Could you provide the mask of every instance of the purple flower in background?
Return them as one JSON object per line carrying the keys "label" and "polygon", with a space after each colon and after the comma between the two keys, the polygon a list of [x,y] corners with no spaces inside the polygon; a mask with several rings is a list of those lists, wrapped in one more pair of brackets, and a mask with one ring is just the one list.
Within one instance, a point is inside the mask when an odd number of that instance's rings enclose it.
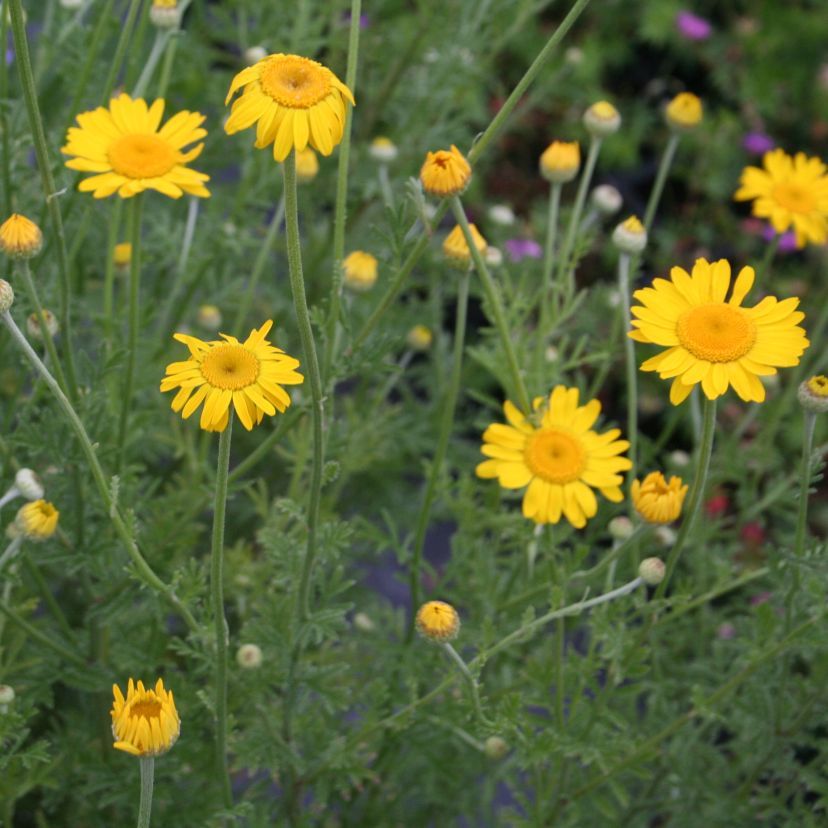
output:
{"label": "purple flower in background", "polygon": [[706,39],[712,34],[712,26],[708,21],[688,11],[683,10],[678,13],[676,17],[676,26],[678,31],[684,38],[694,41],[701,41]]}
{"label": "purple flower in background", "polygon": [[14,51],[12,47],[8,47],[6,51],[6,61],[7,65],[11,65],[14,59]]}
{"label": "purple flower in background", "polygon": [[[370,17],[366,14],[360,14],[360,28],[364,29],[370,26]],[[343,12],[343,22],[350,24],[351,19],[351,15],[350,11]]]}
{"label": "purple flower in background", "polygon": [[760,132],[750,132],[744,136],[742,144],[744,149],[751,154],[762,155],[775,147],[775,141],[769,136]]}
{"label": "purple flower in background", "polygon": [[[798,250],[794,231],[787,231],[780,236],[778,248],[778,252],[783,253],[789,253]],[[763,230],[762,235],[765,241],[770,242],[778,235],[772,226],[769,223]]]}
{"label": "purple flower in background", "polygon": [[514,262],[518,262],[525,258],[541,258],[542,254],[542,247],[536,241],[529,239],[510,239],[505,242],[505,247],[510,260]]}

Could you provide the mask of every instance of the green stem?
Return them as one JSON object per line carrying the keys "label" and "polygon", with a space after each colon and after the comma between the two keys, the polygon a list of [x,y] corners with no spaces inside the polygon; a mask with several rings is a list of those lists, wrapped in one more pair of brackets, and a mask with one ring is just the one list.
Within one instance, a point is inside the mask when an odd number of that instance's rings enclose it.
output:
{"label": "green stem", "polygon": [[241,479],[257,464],[266,457],[275,444],[283,437],[285,433],[295,425],[300,419],[298,410],[292,408],[279,418],[276,426],[266,438],[249,454],[235,466],[229,477],[230,485]]}
{"label": "green stem", "polygon": [[154,781],[154,757],[141,756],[139,760],[140,765],[141,785],[141,790],[138,821],[137,828],[149,828],[152,804]]}
{"label": "green stem", "polygon": [[67,383],[59,360],[53,338],[46,323],[45,315],[32,276],[28,259],[21,259],[20,264],[20,271],[23,275],[24,285],[30,301],[33,306],[40,328],[41,335],[49,358],[53,366],[57,381],[64,393],[68,393]]}
{"label": "green stem", "polygon": [[799,559],[803,555],[807,524],[807,514],[811,477],[811,459],[816,420],[816,414],[811,411],[804,411],[804,423],[803,444],[800,471],[800,490],[794,547],[794,556]]}
{"label": "green stem", "polygon": [[769,279],[771,271],[771,266],[778,250],[781,238],[781,234],[777,233],[767,245],[763,258],[756,271],[757,275],[765,280]]}
{"label": "green stem", "polygon": [[115,54],[110,65],[110,69],[106,77],[102,99],[104,104],[108,103],[118,75],[122,67],[134,26],[138,11],[141,5],[141,0],[130,0],[130,4],[121,28],[120,36],[117,44]]}
{"label": "green stem", "polygon": [[510,115],[517,105],[522,97],[551,56],[557,46],[587,6],[591,0],[576,0],[563,20],[542,49],[486,129],[477,141],[468,156],[469,161],[473,165],[496,135],[501,131]]}
{"label": "green stem", "polygon": [[713,445],[716,420],[716,401],[704,396],[704,402],[702,435],[698,450],[694,477],[683,519],[674,544],[667,559],[664,578],[657,588],[655,598],[661,598],[664,594],[677,564],[685,543],[700,511],[709,469]]}
{"label": "green stem", "polygon": [[156,32],[155,39],[150,54],[145,63],[140,76],[131,94],[131,98],[139,98],[144,96],[146,89],[159,61],[164,53],[168,42],[173,35],[172,31],[159,29]]}
{"label": "green stem", "polygon": [[299,233],[295,157],[295,149],[288,156],[283,164],[287,251],[291,288],[304,358],[304,368],[307,372],[311,393],[311,409],[313,433],[313,459],[308,512],[308,537],[299,590],[298,612],[303,620],[308,617],[310,610],[311,577],[316,554],[316,535],[320,508],[323,459],[323,406],[322,381],[306,297],[301,256],[301,247]]}
{"label": "green stem", "polygon": [[128,235],[132,246],[129,277],[128,337],[126,361],[117,439],[116,460],[116,474],[120,474],[124,461],[129,413],[133,405],[132,397],[134,380],[135,360],[138,341],[139,315],[139,299],[141,256],[141,213],[143,201],[142,193],[134,196],[128,210]]}
{"label": "green stem", "polygon": [[21,0],[10,0],[11,19],[15,51],[15,61],[19,74],[45,199],[57,242],[59,278],[60,311],[59,320],[65,344],[66,362],[69,396],[73,400],[77,400],[78,396],[72,341],[70,313],[70,271],[64,229],[50,162],[43,124],[40,112],[27,41]]}
{"label": "green stem", "polygon": [[539,312],[539,327],[536,335],[537,343],[535,370],[538,381],[542,376],[542,367],[545,350],[549,337],[549,308],[552,298],[552,276],[555,260],[555,249],[558,225],[560,198],[563,185],[559,182],[552,182],[550,191],[546,238]]}
{"label": "green stem", "polygon": [[138,576],[146,585],[163,595],[186,622],[191,631],[196,632],[200,627],[195,619],[170,586],[164,583],[154,572],[141,553],[123,517],[117,504],[113,501],[108,482],[98,459],[96,451],[81,421],[70,402],[37,354],[31,347],[8,311],[0,315],[15,341],[44,380],[58,402],[74,431],[88,463],[103,503],[105,512],[109,515],[116,533],[126,548]]}
{"label": "green stem", "polygon": [[781,653],[798,637],[812,626],[823,619],[824,613],[818,615],[802,624],[774,646],[758,656],[706,698],[700,708],[694,707],[675,719],[667,726],[641,744],[634,751],[588,783],[572,793],[570,799],[577,799],[601,786],[620,771],[634,765],[654,752],[660,744],[698,716],[704,711],[710,710],[731,693],[761,666]]}
{"label": "green stem", "polygon": [[[9,139],[9,120],[6,106],[0,104],[0,137],[2,137],[2,165],[3,187],[3,214],[6,218],[11,215],[13,202],[13,187],[11,169],[11,143]],[[8,65],[4,56],[0,63],[0,101],[6,102],[9,98],[8,81]],[[5,13],[5,6],[0,17],[0,42],[5,47],[8,41],[9,15]]]}
{"label": "green stem", "polygon": [[36,585],[44,602],[53,616],[67,641],[74,643],[74,635],[65,614],[56,600],[50,588],[36,564],[29,555],[25,555],[21,558],[23,567]]}
{"label": "green stem", "polygon": [[559,259],[558,270],[558,277],[559,285],[565,298],[564,303],[574,295],[574,281],[575,263],[570,262],[573,252],[583,210],[602,142],[601,138],[597,136],[592,136],[584,169],[581,175],[574,205]]}
{"label": "green stem", "polygon": [[260,247],[242,299],[237,310],[233,330],[240,332],[244,324],[259,281],[266,265],[285,214],[285,202],[284,195],[282,195],[269,225],[264,239]]}
{"label": "green stem", "polygon": [[631,259],[629,254],[622,252],[619,257],[618,268],[618,280],[620,297],[619,310],[623,317],[621,325],[624,340],[626,375],[627,413],[627,438],[630,444],[627,455],[633,464],[627,476],[630,480],[634,479],[637,462],[638,399],[637,386],[637,370],[634,341],[627,335],[631,313],[630,308],[631,302],[629,280]]}
{"label": "green stem", "polygon": [[479,689],[478,684],[465,662],[449,642],[443,642],[442,646],[444,650],[454,662],[468,684],[470,689],[475,712],[478,719],[483,725],[490,725],[483,712],[479,694]]}
{"label": "green stem", "polygon": [[215,490],[211,562],[211,592],[216,652],[216,694],[215,698],[216,732],[216,770],[218,784],[222,792],[224,807],[230,809],[233,803],[227,758],[227,690],[228,652],[228,629],[224,611],[223,578],[223,562],[226,507],[233,414],[231,410],[227,427],[220,434]]}
{"label": "green stem", "polygon": [[498,332],[511,376],[514,391],[516,392],[519,405],[527,415],[531,411],[529,398],[511,338],[500,295],[481,254],[474,242],[462,204],[458,196],[453,196],[450,201],[456,220],[462,231],[473,260],[477,274],[480,278],[486,298],[492,312],[494,324]]}
{"label": "green stem", "polygon": [[85,670],[88,669],[88,664],[82,657],[37,629],[4,603],[0,601],[0,612],[6,618],[16,625],[34,640],[46,646],[66,660]]}
{"label": "green stem", "polygon": [[445,398],[442,403],[442,414],[438,439],[416,525],[413,551],[409,576],[412,605],[406,641],[410,643],[413,639],[415,615],[422,601],[421,577],[422,557],[429,518],[449,444],[462,375],[462,365],[465,340],[470,274],[467,270],[461,277],[458,289],[451,376]]}
{"label": "green stem", "polygon": [[[333,248],[333,267],[323,362],[323,377],[326,384],[330,383],[330,377],[336,345],[341,305],[343,277],[342,266],[344,255],[348,178],[353,114],[352,107],[346,106],[345,121],[342,140],[340,144],[334,217]],[[345,85],[354,93],[355,89],[358,60],[361,7],[361,0],[351,0],[351,12]]]}
{"label": "green stem", "polygon": [[114,280],[115,272],[114,251],[118,241],[123,204],[123,200],[118,198],[110,211],[107,239],[107,259],[105,265],[103,293],[103,320],[104,338],[107,349],[111,351],[114,328]]}
{"label": "green stem", "polygon": [[671,165],[681,136],[679,132],[673,132],[667,144],[658,169],[656,179],[645,209],[644,222],[645,230],[649,234]]}

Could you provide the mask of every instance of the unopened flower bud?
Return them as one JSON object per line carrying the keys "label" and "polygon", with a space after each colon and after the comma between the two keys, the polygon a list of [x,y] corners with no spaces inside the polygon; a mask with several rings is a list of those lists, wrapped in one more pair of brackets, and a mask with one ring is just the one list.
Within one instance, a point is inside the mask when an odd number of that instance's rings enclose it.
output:
{"label": "unopened flower bud", "polygon": [[132,256],[132,244],[128,242],[124,242],[115,245],[113,252],[113,261],[116,268],[120,271],[128,269],[130,265]]}
{"label": "unopened flower bud", "polygon": [[488,246],[485,253],[485,260],[487,264],[493,267],[497,267],[501,265],[503,261],[503,254],[499,248],[492,246]]}
{"label": "unopened flower bud", "polygon": [[433,334],[429,328],[421,324],[417,324],[410,329],[406,337],[406,342],[409,348],[415,351],[422,352],[429,350],[433,340]]}
{"label": "unopened flower bud", "polygon": [[342,265],[344,276],[344,285],[353,292],[365,292],[370,290],[376,282],[378,274],[378,261],[372,254],[362,251],[353,251],[343,260]]}
{"label": "unopened flower bud", "polygon": [[370,632],[375,629],[375,625],[372,619],[364,612],[357,612],[353,618],[353,623],[354,627],[363,632]]}
{"label": "unopened flower bud", "polygon": [[[39,314],[35,312],[29,315],[26,320],[26,325],[27,331],[31,338],[41,341],[45,338],[41,329],[40,318]],[[47,309],[43,309],[43,316],[46,328],[50,336],[54,338],[57,334],[59,330],[59,325],[57,319],[53,313]]]}
{"label": "unopened flower bud", "polygon": [[417,613],[415,621],[418,632],[424,637],[435,642],[448,642],[457,636],[460,626],[460,621],[458,613],[450,604],[440,601],[429,601],[421,606]]}
{"label": "unopened flower bud", "polygon": [[689,465],[691,459],[689,454],[682,450],[676,450],[671,452],[668,459],[669,459],[670,464],[678,468],[683,468]]}
{"label": "unopened flower bud", "polygon": [[627,516],[618,516],[609,521],[608,528],[611,536],[616,540],[622,541],[628,539],[633,534],[634,528],[632,521]]}
{"label": "unopened flower bud", "polygon": [[12,214],[0,227],[0,249],[10,257],[15,258],[28,259],[38,254],[42,248],[43,238],[40,228],[28,218],[19,214]]}
{"label": "unopened flower bud", "polygon": [[703,116],[703,106],[699,97],[692,93],[684,92],[677,95],[670,101],[665,110],[665,117],[669,126],[676,131],[692,131],[701,123]]}
{"label": "unopened flower bud", "polygon": [[664,579],[666,568],[664,563],[660,558],[654,557],[650,557],[641,561],[639,568],[639,575],[644,582],[651,586],[656,586]]}
{"label": "unopened flower bud", "polygon": [[398,148],[388,137],[382,136],[378,136],[374,138],[369,147],[369,154],[374,161],[387,164],[394,161],[398,155]]}
{"label": "unopened flower bud", "polygon": [[61,7],[67,10],[75,10],[80,8],[85,0],[59,0]]}
{"label": "unopened flower bud", "polygon": [[6,281],[0,278],[0,313],[7,312],[13,304],[14,300],[14,292],[12,286]]}
{"label": "unopened flower bud", "polygon": [[178,6],[177,0],[153,0],[149,14],[150,20],[154,26],[160,29],[167,29],[179,27],[181,16],[181,11]]}
{"label": "unopened flower bud", "polygon": [[236,654],[236,660],[239,666],[244,669],[255,669],[261,666],[263,659],[262,652],[259,646],[252,643],[248,643],[240,646]]}
{"label": "unopened flower bud", "polygon": [[9,705],[13,703],[16,695],[14,690],[10,685],[0,684],[0,713],[7,713]]}
{"label": "unopened flower bud", "polygon": [[638,254],[646,247],[647,241],[647,233],[643,225],[636,216],[631,216],[624,221],[618,224],[613,232],[612,237],[613,242],[620,251],[627,254]]}
{"label": "unopened flower bud", "polygon": [[44,494],[44,489],[40,480],[33,470],[26,468],[20,468],[15,475],[15,486],[21,495],[26,499],[30,501],[40,500]]}
{"label": "unopened flower bud", "polygon": [[57,529],[60,514],[53,504],[42,499],[36,499],[26,504],[19,509],[15,519],[18,530],[28,539],[34,541],[42,541],[51,537]]}
{"label": "unopened flower bud", "polygon": [[619,211],[622,205],[623,201],[621,194],[617,188],[611,185],[604,184],[596,187],[592,190],[591,197],[591,204],[601,213],[607,216],[612,215]]}
{"label": "unopened flower bud", "polygon": [[267,49],[260,45],[255,45],[247,48],[244,52],[243,57],[246,65],[251,66],[265,59],[268,55]]}
{"label": "unopened flower bud", "polygon": [[510,206],[505,204],[496,204],[489,207],[487,212],[488,218],[494,223],[503,226],[511,226],[515,223],[516,219],[514,212]]}
{"label": "unopened flower bud", "polygon": [[541,173],[547,180],[553,183],[565,183],[574,179],[577,175],[580,168],[580,148],[578,142],[553,141],[546,149],[541,156],[539,164]]}
{"label": "unopened flower bud", "polygon": [[801,383],[799,387],[797,396],[801,405],[806,411],[816,413],[823,413],[828,412],[828,377],[821,375],[816,375]]}
{"label": "unopened flower bud", "polygon": [[618,131],[622,120],[619,112],[613,105],[606,101],[599,101],[588,108],[584,114],[583,119],[584,124],[590,134],[596,137],[605,137]]}
{"label": "unopened flower bud", "polygon": [[676,531],[665,525],[656,526],[653,536],[658,543],[663,547],[668,549],[674,546],[676,539]]}
{"label": "unopened flower bud", "polygon": [[199,307],[197,313],[197,319],[200,326],[212,331],[218,331],[222,324],[222,315],[220,310],[217,306],[209,304],[204,304]]}
{"label": "unopened flower bud", "polygon": [[498,760],[504,757],[509,752],[509,745],[502,737],[494,735],[487,738],[484,744],[484,751],[487,758],[494,760]]}
{"label": "unopened flower bud", "polygon": [[[461,270],[471,269],[473,265],[472,254],[460,225],[456,225],[444,240],[442,248],[444,254],[451,265]],[[475,224],[469,224],[470,233],[476,249],[485,256],[487,246],[487,242],[479,232]]]}

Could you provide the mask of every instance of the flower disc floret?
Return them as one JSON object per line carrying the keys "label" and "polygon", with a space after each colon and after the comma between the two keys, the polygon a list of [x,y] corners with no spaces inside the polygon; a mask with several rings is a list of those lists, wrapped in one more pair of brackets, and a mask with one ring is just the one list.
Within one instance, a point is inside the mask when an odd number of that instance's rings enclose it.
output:
{"label": "flower disc floret", "polygon": [[174,745],[180,734],[180,719],[176,708],[172,691],[165,690],[162,678],[158,679],[154,688],[146,690],[141,680],[136,683],[130,677],[126,699],[117,684],[113,686],[113,705],[111,710],[112,730],[115,748],[138,757],[155,757],[165,753]]}
{"label": "flower disc floret", "polygon": [[642,481],[634,480],[631,487],[631,498],[634,506],[639,515],[647,522],[655,524],[669,524],[679,518],[688,487],[678,476],[672,476],[668,482],[660,471],[649,473]]}
{"label": "flower disc floret", "polygon": [[462,193],[468,185],[472,176],[472,168],[467,160],[455,145],[451,145],[450,150],[441,150],[434,152],[428,152],[420,172],[420,178],[424,192],[428,194],[440,197],[450,197]]}
{"label": "flower disc floret", "polygon": [[184,193],[199,197],[209,197],[210,193],[203,185],[210,177],[186,166],[201,154],[204,144],[200,143],[186,152],[185,147],[205,137],[207,133],[201,126],[206,117],[196,112],[180,111],[161,126],[165,103],[163,99],[158,99],[150,106],[142,99],[122,94],[110,101],[109,107],[101,107],[77,116],[78,126],[69,128],[66,144],[60,152],[73,157],[66,161],[67,168],[96,174],[81,181],[77,188],[83,192],[91,192],[95,198],[104,198],[116,193],[123,198],[129,198],[150,188],[173,198],[180,198]]}
{"label": "flower disc floret", "polygon": [[222,333],[223,340],[203,341],[195,337],[178,333],[173,337],[189,347],[190,356],[186,361],[170,363],[160,387],[161,392],[179,389],[170,406],[186,420],[203,403],[199,427],[208,431],[223,431],[228,424],[230,404],[247,430],[260,423],[265,414],[272,416],[278,411],[283,413],[292,401],[282,386],[300,384],[305,380],[296,370],[300,362],[272,345],[265,338],[273,323],[269,320],[258,330],[254,329],[244,343],[231,336]]}
{"label": "flower disc floret", "polygon": [[673,379],[669,398],[674,405],[682,403],[698,383],[708,399],[716,399],[732,386],[742,400],[760,402],[765,399],[765,389],[758,377],[774,375],[779,367],[795,366],[809,344],[805,331],[799,324],[805,315],[796,309],[800,301],[796,298],[781,300],[768,295],[753,307],[742,307],[742,302],[752,286],[755,276],[753,268],[744,266],[731,286],[731,267],[725,259],[712,263],[700,258],[694,265],[691,275],[678,266],[671,269],[670,281],[656,277],[651,286],[637,291],[632,295],[642,304],[632,306],[632,339],[662,346],[667,349],[641,364],[642,371],[656,371],[662,379]]}
{"label": "flower disc floret", "polygon": [[750,166],[743,170],[740,180],[740,186],[734,195],[735,201],[753,201],[752,212],[754,216],[768,220],[777,233],[783,233],[793,226],[797,247],[802,248],[806,243],[823,244],[828,240],[828,176],[826,166],[820,159],[807,156],[801,152],[792,157],[780,149],[774,149],[763,155],[763,168]]}
{"label": "flower disc floret", "polygon": [[256,148],[264,148],[272,144],[274,160],[283,162],[293,149],[301,151],[310,146],[325,156],[330,155],[343,136],[347,103],[355,104],[351,90],[326,67],[315,61],[301,56],[279,53],[270,55],[238,73],[232,81],[225,103],[229,103],[237,91],[244,89],[243,93],[234,103],[225,127],[226,134],[233,134],[256,124]]}
{"label": "flower disc floret", "polygon": [[476,473],[480,478],[495,478],[506,489],[526,489],[523,499],[523,515],[539,524],[557,523],[564,517],[576,528],[582,528],[598,511],[594,488],[614,503],[624,499],[620,487],[623,482],[622,472],[632,467],[630,460],[622,456],[629,446],[627,440],[619,440],[620,430],[612,429],[601,434],[591,430],[602,409],[597,399],[579,406],[579,390],[562,386],[554,388],[548,398],[535,400],[535,412],[531,420],[525,416],[509,401],[504,402],[504,412],[508,424],[493,423],[484,432],[481,452],[489,458],[477,466]]}

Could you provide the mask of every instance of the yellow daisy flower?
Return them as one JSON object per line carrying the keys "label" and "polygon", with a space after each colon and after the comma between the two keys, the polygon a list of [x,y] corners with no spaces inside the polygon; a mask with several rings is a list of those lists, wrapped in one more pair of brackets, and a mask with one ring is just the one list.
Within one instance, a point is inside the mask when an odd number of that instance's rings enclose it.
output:
{"label": "yellow daisy flower", "polygon": [[792,157],[779,148],[768,152],[763,157],[763,169],[756,167],[748,167],[743,170],[740,180],[740,187],[733,196],[736,201],[753,200],[752,210],[753,216],[768,219],[778,234],[793,226],[798,248],[807,243],[822,244],[828,240],[828,177],[825,164],[818,158],[807,156],[801,152]]}
{"label": "yellow daisy flower", "polygon": [[159,678],[154,689],[145,689],[142,682],[138,681],[136,686],[130,677],[126,699],[118,686],[113,684],[114,702],[111,710],[112,730],[115,741],[113,747],[138,757],[155,757],[167,752],[176,742],[180,733],[180,720],[174,701],[173,693],[164,688],[163,680]]}
{"label": "yellow daisy flower", "polygon": [[430,640],[438,642],[450,641],[457,636],[460,626],[460,618],[454,607],[446,602],[438,601],[429,601],[418,609],[415,620],[415,624],[418,631],[422,636]]}
{"label": "yellow daisy flower", "polygon": [[184,193],[200,197],[209,197],[210,193],[203,185],[210,177],[185,166],[201,154],[204,144],[200,143],[189,151],[183,152],[184,147],[204,137],[207,133],[201,126],[206,117],[196,112],[182,111],[177,113],[159,129],[165,105],[164,99],[158,99],[148,106],[146,100],[122,94],[110,101],[109,108],[101,107],[77,116],[78,127],[69,128],[66,145],[60,149],[65,155],[76,156],[66,161],[67,168],[97,174],[80,181],[78,189],[83,192],[91,192],[95,198],[104,198],[116,193],[123,198],[128,198],[151,188],[173,198],[179,198]]}
{"label": "yellow daisy flower", "polygon": [[668,524],[678,519],[688,490],[688,485],[684,484],[680,477],[671,476],[669,483],[661,472],[655,471],[647,475],[643,481],[634,480],[631,487],[631,497],[634,507],[639,515],[647,522],[657,524]]}
{"label": "yellow daisy flower", "polygon": [[503,407],[508,424],[492,423],[483,434],[484,444],[480,451],[489,458],[477,466],[476,475],[482,478],[496,478],[505,489],[527,488],[523,500],[523,515],[539,524],[558,523],[563,515],[575,528],[582,528],[597,512],[596,487],[609,501],[620,502],[623,498],[620,487],[623,482],[622,472],[631,468],[631,461],[620,455],[630,446],[627,440],[619,440],[620,429],[612,429],[601,434],[591,430],[601,410],[600,402],[594,399],[579,407],[579,390],[558,385],[546,401],[540,398],[535,401],[537,425],[530,421],[508,400]]}
{"label": "yellow daisy flower", "polygon": [[658,278],[653,281],[653,286],[636,291],[633,295],[642,304],[631,307],[634,329],[627,334],[636,341],[664,346],[666,350],[641,364],[642,371],[657,371],[662,379],[673,378],[669,399],[675,406],[684,401],[696,384],[701,383],[702,391],[711,400],[723,395],[731,385],[742,400],[760,402],[765,399],[765,388],[757,377],[776,374],[776,367],[796,366],[809,343],[804,329],[798,326],[805,314],[795,310],[800,300],[792,298],[781,301],[768,295],[752,308],[740,307],[756,276],[752,267],[743,267],[733,283],[730,300],[724,301],[732,282],[730,265],[725,259],[712,263],[699,258],[690,275],[680,267],[671,268],[671,281]]}
{"label": "yellow daisy flower", "polygon": [[296,371],[300,362],[272,345],[265,338],[274,323],[269,319],[259,330],[254,329],[243,344],[230,335],[221,334],[224,341],[204,341],[192,336],[176,333],[173,338],[189,347],[190,357],[186,360],[169,364],[160,386],[162,392],[180,388],[170,406],[186,420],[204,402],[199,426],[206,431],[223,431],[228,423],[231,402],[244,427],[250,431],[255,424],[260,424],[265,414],[271,416],[285,411],[292,401],[282,386],[301,384],[305,378]]}
{"label": "yellow daisy flower", "polygon": [[282,163],[292,150],[302,151],[309,145],[327,157],[342,140],[347,103],[356,104],[351,90],[322,64],[304,57],[279,53],[270,55],[238,73],[232,82],[224,104],[229,102],[238,90],[246,87],[240,98],[235,101],[225,127],[226,134],[234,134],[257,123],[255,146],[261,149],[273,143],[273,158]]}

